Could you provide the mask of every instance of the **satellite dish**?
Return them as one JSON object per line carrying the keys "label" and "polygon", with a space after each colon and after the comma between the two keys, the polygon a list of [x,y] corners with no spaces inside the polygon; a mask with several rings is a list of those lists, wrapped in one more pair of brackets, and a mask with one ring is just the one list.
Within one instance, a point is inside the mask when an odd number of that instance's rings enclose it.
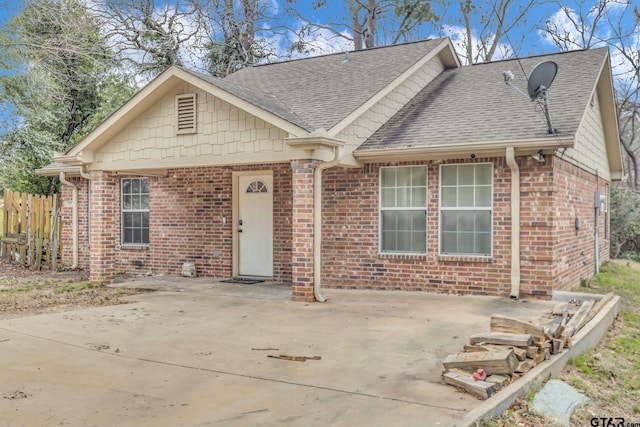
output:
{"label": "satellite dish", "polygon": [[528,84],[527,86],[529,95],[532,100],[537,98],[546,96],[546,92],[556,76],[558,67],[556,63],[552,61],[546,61],[535,66],[528,77]]}
{"label": "satellite dish", "polygon": [[554,135],[557,131],[552,127],[549,111],[549,103],[548,90],[556,75],[558,68],[556,63],[552,61],[547,61],[539,64],[534,67],[528,77],[528,82],[527,87],[529,96],[532,101],[539,100],[544,100],[544,112],[548,127],[548,135]]}

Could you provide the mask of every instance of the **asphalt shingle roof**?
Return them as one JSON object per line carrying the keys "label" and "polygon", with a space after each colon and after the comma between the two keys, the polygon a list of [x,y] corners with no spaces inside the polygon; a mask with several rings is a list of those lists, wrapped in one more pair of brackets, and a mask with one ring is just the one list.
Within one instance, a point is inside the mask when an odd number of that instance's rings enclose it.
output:
{"label": "asphalt shingle roof", "polygon": [[439,145],[510,141],[545,137],[547,130],[546,120],[541,106],[525,97],[504,82],[503,71],[511,70],[515,77],[513,84],[527,94],[527,81],[521,65],[527,76],[536,64],[550,60],[558,65],[557,75],[549,89],[551,122],[560,137],[575,135],[604,61],[607,55],[607,48],[584,50],[533,57],[487,63],[446,70],[442,73],[365,142],[358,150],[407,147],[425,147]]}
{"label": "asphalt shingle roof", "polygon": [[257,66],[245,68],[222,79],[204,78],[211,83],[252,103],[310,131],[322,128],[327,130],[331,128],[384,88],[440,44],[444,39],[435,39],[406,44],[349,52],[348,57],[343,53]]}

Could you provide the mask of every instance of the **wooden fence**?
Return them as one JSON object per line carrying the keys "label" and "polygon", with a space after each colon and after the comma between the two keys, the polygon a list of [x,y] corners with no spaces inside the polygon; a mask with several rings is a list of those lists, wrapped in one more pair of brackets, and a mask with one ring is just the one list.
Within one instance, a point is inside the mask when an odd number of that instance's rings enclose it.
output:
{"label": "wooden fence", "polygon": [[56,271],[61,250],[60,239],[61,226],[59,221],[60,207],[58,195],[48,196],[33,195],[15,192],[5,189],[2,222],[2,229],[0,251],[0,257],[12,262],[38,269],[46,267]]}

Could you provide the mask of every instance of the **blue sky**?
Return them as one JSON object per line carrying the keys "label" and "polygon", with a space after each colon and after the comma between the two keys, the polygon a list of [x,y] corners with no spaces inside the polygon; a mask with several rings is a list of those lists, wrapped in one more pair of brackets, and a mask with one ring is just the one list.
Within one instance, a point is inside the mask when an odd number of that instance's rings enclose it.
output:
{"label": "blue sky", "polygon": [[[580,38],[568,25],[569,21],[566,14],[560,11],[560,3],[552,2],[544,2],[534,8],[518,26],[503,39],[494,59],[500,59],[504,57],[537,55],[560,50],[541,34],[540,27],[546,21],[550,21],[565,29],[574,37]],[[414,35],[419,39],[448,35],[460,53],[464,50],[461,45],[465,39],[460,14],[455,1],[449,8],[442,8],[443,0],[431,2],[436,13],[443,19],[439,22],[423,25]],[[348,15],[345,0],[327,0],[324,8],[319,11],[311,11],[312,0],[298,0],[295,4],[301,16],[315,23],[323,23],[329,21],[347,23]],[[316,39],[315,45],[317,54],[343,51],[352,48],[351,44],[346,40],[325,29],[319,29],[311,36]],[[23,3],[10,0],[0,0],[0,25],[4,24],[11,16],[18,12]],[[584,12],[592,6],[597,0],[569,0],[561,3],[577,11],[581,1]],[[473,13],[472,17],[473,31],[472,36],[475,44],[480,38],[482,27],[479,17],[482,13]],[[278,46],[279,53],[285,53],[286,43],[277,36],[264,34],[271,46]],[[511,16],[518,13],[518,9],[524,7],[527,2],[515,0],[505,25],[509,25]],[[273,10],[284,11],[285,0],[266,0]],[[618,4],[628,0],[608,0],[612,2],[610,9],[613,17],[624,8]],[[290,18],[286,24],[295,31],[303,25],[303,20]],[[479,11],[484,8],[486,13],[491,11],[487,6],[491,1],[473,0]],[[600,31],[602,37],[606,37],[606,27]],[[166,5],[168,1],[157,1],[158,5]],[[202,64],[193,63],[192,68],[198,68]],[[349,30],[344,27],[345,34],[350,35]],[[199,54],[193,56],[197,62]],[[170,5],[175,0],[168,0]],[[385,44],[384,39],[378,44]],[[495,30],[495,22],[491,22]],[[628,18],[631,21],[631,13]],[[638,40],[635,44],[640,45]]]}

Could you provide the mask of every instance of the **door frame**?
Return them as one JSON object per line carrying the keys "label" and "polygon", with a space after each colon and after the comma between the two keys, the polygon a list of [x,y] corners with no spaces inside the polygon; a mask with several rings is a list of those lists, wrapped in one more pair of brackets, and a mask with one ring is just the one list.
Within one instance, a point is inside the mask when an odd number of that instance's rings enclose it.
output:
{"label": "door frame", "polygon": [[[238,231],[239,211],[239,176],[260,175],[269,175],[273,178],[273,170],[247,170],[245,171],[232,171],[232,250],[232,276],[235,277],[239,276],[239,259],[240,255],[239,246],[239,235]],[[272,181],[272,187],[275,187],[275,182]],[[273,188],[271,190],[273,193]]]}

